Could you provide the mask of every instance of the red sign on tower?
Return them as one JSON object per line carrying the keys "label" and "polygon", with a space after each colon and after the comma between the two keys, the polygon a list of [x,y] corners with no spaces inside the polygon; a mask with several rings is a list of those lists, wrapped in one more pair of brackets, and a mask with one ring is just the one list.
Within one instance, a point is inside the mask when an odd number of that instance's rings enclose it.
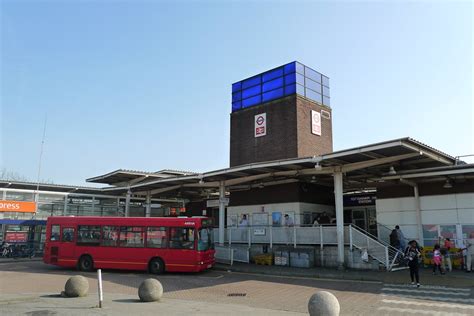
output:
{"label": "red sign on tower", "polygon": [[266,113],[262,113],[262,114],[255,115],[255,119],[254,136],[257,137],[265,136],[266,134]]}

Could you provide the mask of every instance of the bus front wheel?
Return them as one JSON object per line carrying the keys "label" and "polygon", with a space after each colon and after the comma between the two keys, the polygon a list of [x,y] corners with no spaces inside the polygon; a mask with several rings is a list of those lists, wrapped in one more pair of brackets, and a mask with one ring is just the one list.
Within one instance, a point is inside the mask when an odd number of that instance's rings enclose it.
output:
{"label": "bus front wheel", "polygon": [[149,269],[150,273],[155,274],[161,274],[164,272],[164,268],[165,268],[163,260],[159,258],[155,258],[151,260],[149,264]]}
{"label": "bus front wheel", "polygon": [[87,272],[89,272],[93,270],[93,261],[91,257],[87,255],[83,255],[85,256],[81,256],[81,257],[79,260],[78,267],[79,265],[79,270]]}

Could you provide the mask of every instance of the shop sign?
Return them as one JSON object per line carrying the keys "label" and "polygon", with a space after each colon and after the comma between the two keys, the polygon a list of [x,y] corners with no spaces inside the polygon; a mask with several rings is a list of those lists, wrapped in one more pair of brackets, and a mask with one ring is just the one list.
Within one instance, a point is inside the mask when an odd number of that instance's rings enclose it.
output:
{"label": "shop sign", "polygon": [[7,242],[27,242],[27,232],[6,232],[4,241]]}
{"label": "shop sign", "polygon": [[311,111],[311,130],[312,134],[318,135],[321,136],[321,116],[319,112],[312,110]]}
{"label": "shop sign", "polygon": [[344,196],[344,206],[358,206],[371,205],[375,205],[376,197],[375,195],[359,195],[355,196]]}
{"label": "shop sign", "polygon": [[30,213],[35,213],[36,211],[36,204],[35,202],[13,201],[3,200],[5,201],[0,201],[0,212],[11,212]]}
{"label": "shop sign", "polygon": [[[213,207],[219,207],[219,200],[215,199],[217,200],[207,200],[206,203],[206,207],[212,208]],[[229,198],[223,198],[222,201],[223,201],[225,206],[228,206],[229,204]]]}
{"label": "shop sign", "polygon": [[261,137],[266,135],[266,113],[262,113],[262,114],[255,115],[254,135],[256,137]]}
{"label": "shop sign", "polygon": [[254,236],[265,236],[266,234],[266,229],[264,228],[254,228]]}

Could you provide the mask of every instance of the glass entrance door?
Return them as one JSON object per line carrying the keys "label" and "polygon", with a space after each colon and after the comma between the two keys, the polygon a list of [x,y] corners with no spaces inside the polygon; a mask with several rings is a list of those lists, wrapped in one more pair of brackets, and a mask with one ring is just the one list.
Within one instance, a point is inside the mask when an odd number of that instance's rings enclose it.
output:
{"label": "glass entrance door", "polygon": [[365,230],[367,230],[366,215],[366,209],[364,208],[362,209],[353,209],[352,212],[352,223],[357,226]]}

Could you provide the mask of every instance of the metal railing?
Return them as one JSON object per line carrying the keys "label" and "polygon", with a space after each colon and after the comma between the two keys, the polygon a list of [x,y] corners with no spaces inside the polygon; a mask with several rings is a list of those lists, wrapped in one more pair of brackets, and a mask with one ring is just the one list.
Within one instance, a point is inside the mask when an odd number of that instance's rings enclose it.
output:
{"label": "metal railing", "polygon": [[[320,225],[316,226],[300,226],[284,227],[262,226],[232,227],[225,228],[225,241],[233,256],[234,261],[249,262],[248,249],[254,244],[268,244],[271,248],[275,245],[290,245],[294,247],[305,245],[318,245],[322,248],[326,245],[337,245],[337,227],[334,225]],[[380,240],[375,236],[354,225],[344,225],[344,244],[349,246],[352,251],[355,248],[363,251],[367,251],[368,255],[380,263],[389,271],[393,268],[401,254],[399,250]],[[237,255],[237,251],[245,251],[242,249],[246,249],[246,255],[242,254]],[[218,240],[218,229],[214,230],[215,236],[215,240]],[[247,246],[245,247],[233,247],[232,245]],[[242,258],[238,261],[236,257]],[[225,258],[229,258],[229,253]]]}

